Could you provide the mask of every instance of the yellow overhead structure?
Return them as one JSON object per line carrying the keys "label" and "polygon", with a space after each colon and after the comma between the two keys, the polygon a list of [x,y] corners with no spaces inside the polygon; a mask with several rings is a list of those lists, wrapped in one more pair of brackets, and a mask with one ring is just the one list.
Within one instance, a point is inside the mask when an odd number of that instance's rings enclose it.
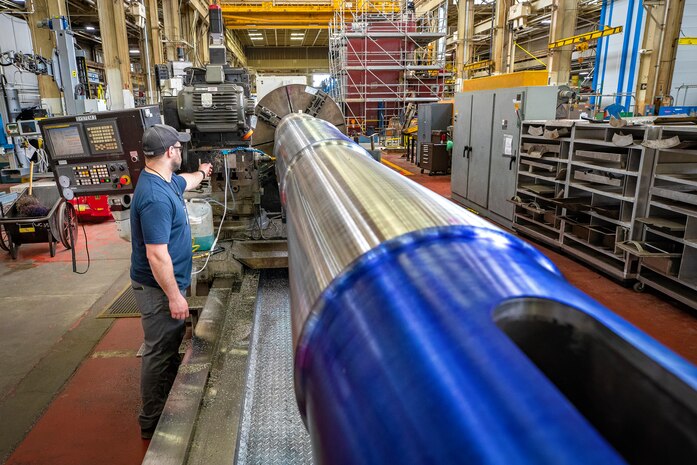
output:
{"label": "yellow overhead structure", "polygon": [[220,3],[226,27],[230,29],[328,29],[330,21],[334,18],[335,11],[339,11],[341,0],[309,0],[305,2],[289,0],[263,1],[244,0],[240,1],[227,0]]}
{"label": "yellow overhead structure", "polygon": [[697,37],[681,37],[678,41],[679,45],[697,45]]}
{"label": "yellow overhead structure", "polygon": [[[341,11],[343,0],[283,0],[265,1],[243,0],[222,0],[220,3],[226,27],[230,29],[328,29],[331,21],[335,18],[335,14]],[[370,13],[383,14],[397,13],[401,11],[403,0],[360,0],[343,5],[345,15]]]}
{"label": "yellow overhead structure", "polygon": [[486,77],[464,80],[462,84],[462,92],[472,91],[489,90],[516,87],[543,86],[547,85],[547,71],[543,70],[539,71],[525,71],[495,75]]}
{"label": "yellow overhead structure", "polygon": [[623,26],[618,26],[616,27],[606,27],[603,29],[590,32],[566,38],[549,43],[548,48],[551,50],[570,45],[580,44],[585,42],[603,37],[620,33],[623,31]]}
{"label": "yellow overhead structure", "polygon": [[487,68],[492,66],[494,62],[492,61],[494,60],[483,60],[485,61],[480,61],[472,63],[466,64],[462,67],[464,71],[469,71]]}

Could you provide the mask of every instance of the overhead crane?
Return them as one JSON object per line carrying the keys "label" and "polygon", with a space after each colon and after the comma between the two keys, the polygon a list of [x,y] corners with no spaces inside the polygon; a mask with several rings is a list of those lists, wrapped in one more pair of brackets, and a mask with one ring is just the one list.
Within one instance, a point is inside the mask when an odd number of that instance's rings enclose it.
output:
{"label": "overhead crane", "polygon": [[357,15],[367,13],[390,14],[399,13],[403,7],[400,1],[390,0],[379,2],[372,2],[365,4],[360,1],[355,3],[350,8],[342,4],[342,0],[320,0],[303,4],[287,1],[264,1],[260,2],[234,1],[220,2],[226,27],[230,29],[247,29],[251,27],[258,29],[328,29],[330,23],[339,11],[349,15],[353,12]]}
{"label": "overhead crane", "polygon": [[328,0],[322,3],[304,4],[265,1],[257,3],[237,2],[221,2],[222,14],[228,29],[247,29],[251,27],[258,29],[273,29],[277,28],[292,29],[326,29],[340,6],[340,0]]}
{"label": "overhead crane", "polygon": [[550,50],[557,49],[565,46],[572,45],[582,44],[592,40],[594,40],[611,35],[622,33],[623,29],[623,26],[619,26],[615,27],[606,27],[603,29],[593,31],[562,39],[549,43],[548,48]]}

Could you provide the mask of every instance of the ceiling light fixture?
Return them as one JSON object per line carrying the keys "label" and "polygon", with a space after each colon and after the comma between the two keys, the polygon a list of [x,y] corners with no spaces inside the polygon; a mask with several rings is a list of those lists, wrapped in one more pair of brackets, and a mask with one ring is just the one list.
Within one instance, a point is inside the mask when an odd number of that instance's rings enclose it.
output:
{"label": "ceiling light fixture", "polygon": [[129,52],[131,54],[140,54],[140,50],[138,49],[130,49]]}
{"label": "ceiling light fixture", "polygon": [[541,21],[542,26],[543,25],[547,25],[551,24],[551,20],[549,19],[545,19]]}
{"label": "ceiling light fixture", "polygon": [[93,26],[85,26],[85,30],[90,31],[95,31],[95,27]]}
{"label": "ceiling light fixture", "polygon": [[253,37],[250,37],[251,40],[263,40],[263,37],[251,36]]}

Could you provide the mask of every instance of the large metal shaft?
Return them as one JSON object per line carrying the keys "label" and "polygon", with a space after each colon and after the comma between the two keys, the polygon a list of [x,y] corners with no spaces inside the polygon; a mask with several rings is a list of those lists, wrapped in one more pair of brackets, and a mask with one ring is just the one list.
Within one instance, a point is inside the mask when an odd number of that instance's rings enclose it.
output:
{"label": "large metal shaft", "polygon": [[384,242],[407,233],[432,227],[452,225],[464,225],[495,229],[490,223],[466,211],[422,186],[412,182],[406,182],[403,176],[375,161],[363,149],[326,121],[295,112],[284,118],[276,130],[275,150],[280,186],[289,224],[288,231],[294,346],[314,304],[330,283],[357,258]]}
{"label": "large metal shaft", "polygon": [[295,358],[295,389],[300,412],[311,436],[315,461],[319,464],[555,464],[685,463],[697,455],[697,369],[571,286],[548,259],[527,244],[378,163],[328,122],[303,114],[289,114],[277,125],[275,147],[282,199],[288,218],[290,282]]}

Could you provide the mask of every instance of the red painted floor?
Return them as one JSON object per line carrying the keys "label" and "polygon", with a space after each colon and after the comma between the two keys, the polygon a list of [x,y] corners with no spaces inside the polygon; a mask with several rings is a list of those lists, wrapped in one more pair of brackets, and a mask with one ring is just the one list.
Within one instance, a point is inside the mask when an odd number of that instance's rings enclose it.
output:
{"label": "red painted floor", "polygon": [[[140,361],[135,356],[143,337],[139,319],[117,319],[91,356],[81,366],[36,425],[6,463],[11,465],[50,464],[90,465],[97,464],[128,465],[141,463],[149,442],[140,439],[137,418],[139,402],[138,386]],[[650,293],[638,294],[600,275],[576,261],[535,244],[553,260],[572,283],[692,362],[697,364],[697,318],[690,312]],[[413,173],[411,179],[424,185],[446,197],[450,197],[450,177],[421,175],[417,168],[398,155],[386,155],[384,159]],[[108,253],[108,245],[94,242],[94,253]],[[28,247],[26,253],[33,253]]]}
{"label": "red painted floor", "polygon": [[80,367],[25,439],[9,458],[5,464],[21,465],[38,464],[45,465],[95,465],[99,464],[128,465],[141,463],[150,442],[141,439],[138,423],[140,359],[135,356],[142,342],[142,331],[139,318],[122,318],[115,321],[109,331],[95,349],[91,357],[84,360]]}

